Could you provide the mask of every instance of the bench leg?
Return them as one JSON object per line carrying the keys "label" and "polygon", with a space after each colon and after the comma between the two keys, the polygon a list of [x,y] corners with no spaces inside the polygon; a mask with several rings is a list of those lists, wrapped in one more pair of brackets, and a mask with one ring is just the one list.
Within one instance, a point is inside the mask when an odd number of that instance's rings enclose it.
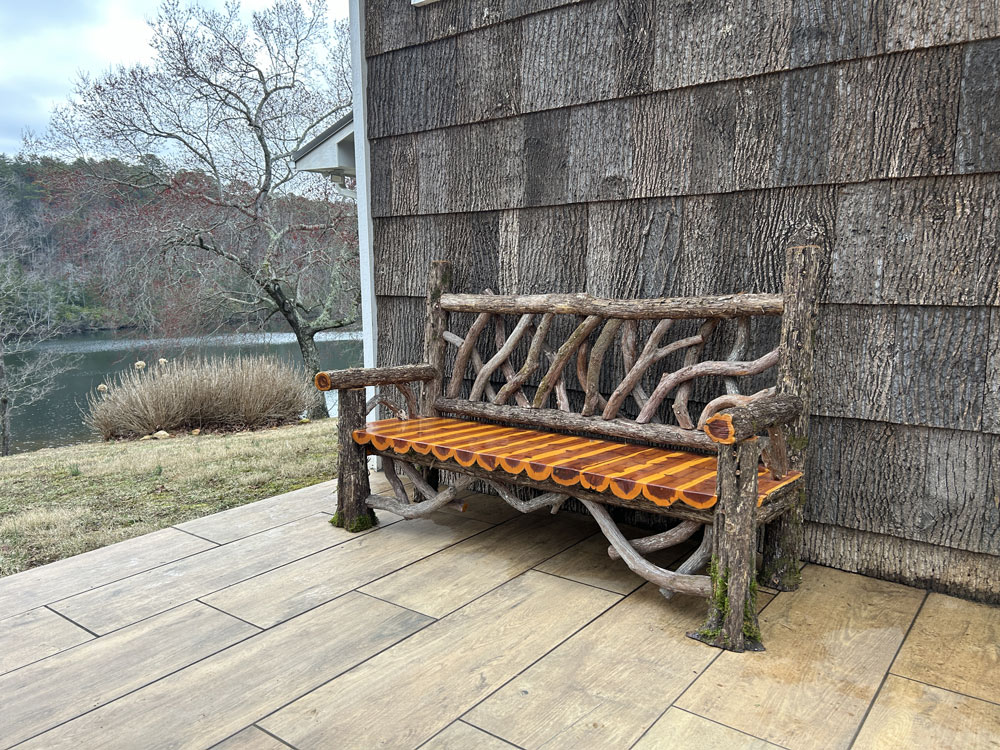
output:
{"label": "bench leg", "polygon": [[366,449],[353,441],[352,431],[364,427],[366,412],[365,389],[338,390],[339,406],[338,440],[339,444],[338,465],[338,489],[337,512],[331,520],[332,524],[352,532],[360,532],[375,526],[378,522],[373,510],[365,504],[371,493],[369,480]]}
{"label": "bench leg", "polygon": [[718,462],[718,499],[713,532],[713,553],[710,565],[712,589],[706,623],[700,630],[688,633],[690,637],[720,648],[738,652],[763,650],[757,619],[755,567],[756,545],[755,514],[757,503],[757,471],[759,448],[756,440],[748,440],[731,447],[720,446]]}
{"label": "bench leg", "polygon": [[764,535],[762,569],[758,577],[759,584],[781,591],[792,591],[797,589],[801,582],[800,559],[802,540],[802,512],[804,496],[804,490],[800,490],[800,498],[787,512],[765,526]]}

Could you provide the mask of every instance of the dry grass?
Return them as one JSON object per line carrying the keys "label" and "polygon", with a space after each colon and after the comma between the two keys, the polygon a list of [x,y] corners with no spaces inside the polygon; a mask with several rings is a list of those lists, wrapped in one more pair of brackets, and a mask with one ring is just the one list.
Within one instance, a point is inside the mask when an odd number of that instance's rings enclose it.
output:
{"label": "dry grass", "polygon": [[104,439],[138,437],[162,430],[169,432],[194,429],[225,430],[253,429],[296,422],[309,405],[313,394],[301,369],[272,356],[236,357],[180,360],[124,370],[98,392],[89,394],[85,422]]}
{"label": "dry grass", "polygon": [[52,449],[0,458],[0,575],[6,575],[195,518],[331,479],[336,475],[336,421],[324,420],[308,424],[224,435],[187,436],[160,441],[89,444]]}

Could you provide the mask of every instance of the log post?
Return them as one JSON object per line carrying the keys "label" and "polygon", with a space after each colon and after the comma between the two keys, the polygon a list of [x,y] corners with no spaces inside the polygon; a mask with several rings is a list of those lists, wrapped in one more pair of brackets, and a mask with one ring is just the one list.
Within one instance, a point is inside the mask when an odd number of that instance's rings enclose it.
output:
{"label": "log post", "polygon": [[752,438],[730,447],[721,445],[718,457],[718,501],[716,507],[710,575],[712,588],[707,621],[700,630],[688,633],[689,637],[720,648],[737,652],[763,650],[757,619],[755,567],[756,543],[757,470],[760,451],[759,440]]}
{"label": "log post", "polygon": [[441,307],[441,297],[450,291],[453,275],[451,263],[445,261],[431,261],[427,289],[424,341],[424,360],[436,369],[436,376],[424,383],[421,415],[434,417],[439,415],[434,407],[434,401],[442,395],[444,361],[446,343],[443,335],[447,327],[448,312]]}
{"label": "log post", "polygon": [[[451,263],[441,260],[431,262],[428,277],[424,342],[424,360],[436,369],[436,377],[423,383],[422,393],[421,416],[436,417],[440,415],[434,406],[435,400],[442,396],[444,363],[446,344],[444,335],[447,328],[448,312],[442,308],[441,297],[451,291],[453,272]],[[433,487],[438,489],[440,482],[439,471],[435,468],[424,468],[424,478]]]}
{"label": "log post", "polygon": [[[784,288],[784,308],[780,346],[782,355],[776,388],[778,396],[792,395],[801,398],[802,408],[797,418],[789,424],[787,440],[789,469],[802,471],[808,446],[808,425],[812,398],[813,360],[819,289],[819,271],[822,248],[818,244],[787,248]],[[785,513],[765,526],[763,536],[763,560],[758,583],[782,591],[796,590],[800,583],[800,559],[802,540],[802,516],[805,499],[804,490],[800,490],[798,501]]]}
{"label": "log post", "polygon": [[378,522],[373,510],[366,505],[366,501],[371,494],[365,448],[354,442],[351,432],[364,427],[366,403],[364,389],[344,389],[338,391],[339,405],[338,438],[339,445],[338,464],[338,488],[337,511],[331,520],[332,524],[352,532],[360,532],[375,526]]}

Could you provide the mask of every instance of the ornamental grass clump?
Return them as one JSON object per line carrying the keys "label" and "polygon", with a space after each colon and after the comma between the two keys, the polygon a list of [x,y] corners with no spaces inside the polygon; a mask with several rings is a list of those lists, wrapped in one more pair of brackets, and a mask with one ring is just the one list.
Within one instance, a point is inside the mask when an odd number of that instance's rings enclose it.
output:
{"label": "ornamental grass clump", "polygon": [[88,395],[85,420],[88,426],[107,440],[119,438],[137,438],[163,430],[169,433],[192,430],[233,431],[274,426],[296,422],[309,406],[312,396],[302,370],[273,356],[218,357],[161,362],[153,366],[126,368],[102,388]]}

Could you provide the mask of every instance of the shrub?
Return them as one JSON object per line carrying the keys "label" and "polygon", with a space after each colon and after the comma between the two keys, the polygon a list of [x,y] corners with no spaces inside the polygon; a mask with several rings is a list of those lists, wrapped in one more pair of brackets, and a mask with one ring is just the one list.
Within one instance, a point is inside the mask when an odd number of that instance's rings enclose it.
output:
{"label": "shrub", "polygon": [[312,394],[301,370],[275,357],[265,356],[239,356],[174,361],[143,368],[128,367],[103,389],[88,395],[85,423],[105,439],[139,437],[163,430],[170,432],[197,428],[230,431],[280,425],[297,421],[309,405]]}

